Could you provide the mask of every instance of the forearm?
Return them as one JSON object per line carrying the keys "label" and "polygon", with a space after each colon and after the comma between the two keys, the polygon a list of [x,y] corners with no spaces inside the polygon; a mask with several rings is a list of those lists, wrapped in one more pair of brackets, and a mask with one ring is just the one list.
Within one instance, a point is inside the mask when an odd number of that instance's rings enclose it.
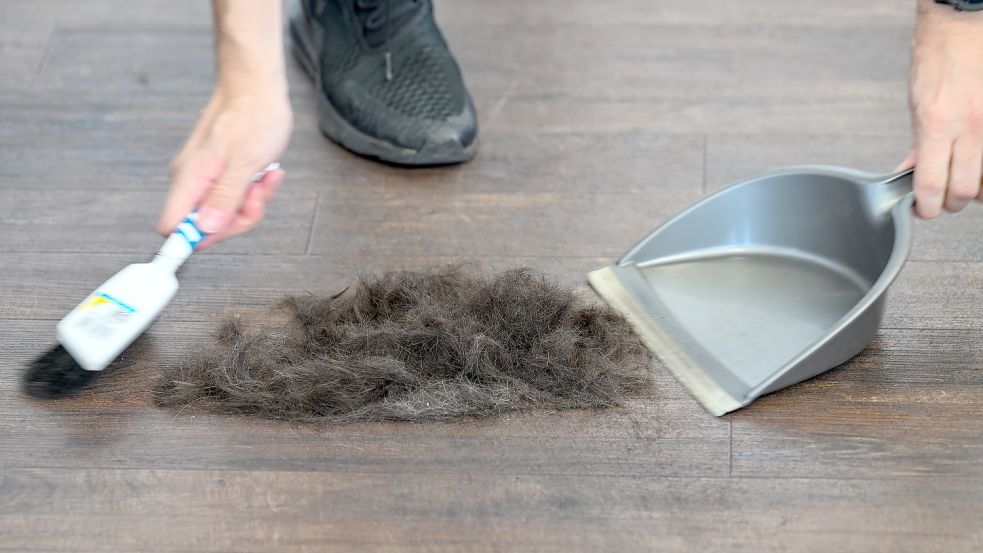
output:
{"label": "forearm", "polygon": [[212,0],[213,7],[217,65],[216,80],[218,86],[240,91],[255,89],[285,93],[287,87],[284,64],[283,41],[283,15],[282,0]]}

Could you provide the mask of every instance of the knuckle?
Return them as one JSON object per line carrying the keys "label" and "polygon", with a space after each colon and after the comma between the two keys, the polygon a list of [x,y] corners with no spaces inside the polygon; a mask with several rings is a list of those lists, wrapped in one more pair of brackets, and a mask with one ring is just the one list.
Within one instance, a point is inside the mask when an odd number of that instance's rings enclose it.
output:
{"label": "knuckle", "polygon": [[966,128],[974,134],[979,134],[980,131],[983,131],[983,112],[975,111],[966,114],[965,121],[966,119]]}
{"label": "knuckle", "polygon": [[218,207],[231,208],[238,204],[239,199],[241,195],[240,191],[226,186],[219,185],[212,189],[208,198],[208,203]]}
{"label": "knuckle", "polygon": [[923,132],[932,137],[944,136],[948,128],[948,109],[944,106],[937,104],[931,104],[917,109],[918,119]]}
{"label": "knuckle", "polygon": [[915,187],[920,192],[932,195],[935,195],[945,190],[945,184],[942,179],[934,176],[930,176],[924,178],[917,183]]}
{"label": "knuckle", "polygon": [[964,116],[964,120],[967,128],[975,134],[982,130],[983,130],[983,108],[976,106],[978,107],[971,107]]}

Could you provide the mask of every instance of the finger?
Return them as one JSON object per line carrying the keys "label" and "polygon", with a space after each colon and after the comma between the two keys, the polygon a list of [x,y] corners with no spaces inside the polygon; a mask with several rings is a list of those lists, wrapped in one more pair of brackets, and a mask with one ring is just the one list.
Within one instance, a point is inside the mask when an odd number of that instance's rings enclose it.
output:
{"label": "finger", "polygon": [[265,204],[272,200],[282,183],[285,176],[285,171],[282,169],[275,169],[265,174],[257,183],[257,184],[262,186],[264,195],[263,198]]}
{"label": "finger", "polygon": [[948,181],[949,169],[952,151],[952,144],[946,138],[929,138],[920,141],[917,153],[918,164],[915,169],[914,184],[914,189],[916,197],[915,209],[919,216],[926,219],[931,219],[939,215],[945,196],[945,191]]}
{"label": "finger", "polygon": [[909,153],[905,159],[895,168],[893,172],[896,173],[910,169],[915,166],[917,157],[916,152],[913,148]]}
{"label": "finger", "polygon": [[193,155],[178,169],[168,192],[160,218],[157,225],[157,230],[165,235],[170,233],[198,203],[221,170],[221,160],[206,153],[200,152]]}
{"label": "finger", "polygon": [[230,163],[214,185],[208,191],[199,210],[198,223],[201,230],[209,234],[219,234],[224,233],[242,207],[246,196],[253,183],[253,177],[263,167],[240,163]]}
{"label": "finger", "polygon": [[953,147],[953,151],[948,185],[943,206],[949,212],[957,212],[963,209],[975,198],[980,194],[980,184],[983,173],[983,139],[964,136],[958,138]]}
{"label": "finger", "polygon": [[261,180],[253,184],[247,192],[240,211],[224,231],[216,235],[210,235],[198,245],[198,249],[204,249],[215,243],[252,230],[264,217],[266,205],[272,198],[282,182],[284,175],[283,170],[274,170],[265,175]]}

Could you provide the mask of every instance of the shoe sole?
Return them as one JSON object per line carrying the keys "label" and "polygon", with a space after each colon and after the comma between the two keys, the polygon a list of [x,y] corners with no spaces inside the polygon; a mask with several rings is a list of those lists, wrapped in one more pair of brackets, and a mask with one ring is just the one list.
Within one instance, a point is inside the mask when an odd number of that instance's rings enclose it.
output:
{"label": "shoe sole", "polygon": [[291,50],[301,66],[316,86],[318,103],[318,120],[320,129],[326,136],[347,149],[361,156],[377,159],[390,164],[410,166],[427,166],[457,164],[468,161],[474,157],[478,144],[477,138],[467,147],[451,144],[441,144],[419,150],[409,149],[366,134],[353,126],[339,114],[323,93],[319,70],[317,70],[315,48],[307,32],[298,27],[307,23],[303,8],[296,6],[302,13],[296,13],[290,18]]}

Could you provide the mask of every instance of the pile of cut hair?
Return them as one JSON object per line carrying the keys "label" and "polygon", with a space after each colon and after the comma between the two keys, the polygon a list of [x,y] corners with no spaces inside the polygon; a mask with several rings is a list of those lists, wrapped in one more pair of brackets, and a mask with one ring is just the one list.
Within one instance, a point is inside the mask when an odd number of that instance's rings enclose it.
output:
{"label": "pile of cut hair", "polygon": [[307,296],[286,298],[276,309],[278,315],[249,320],[231,315],[223,324],[214,343],[165,371],[154,393],[159,405],[192,406],[218,412],[248,413],[271,418],[332,423],[364,420],[435,420],[466,416],[488,416],[521,409],[558,409],[614,406],[651,385],[649,354],[623,318],[605,305],[586,301],[573,289],[525,267],[488,275],[458,265],[424,271],[399,271],[361,278],[342,293],[329,297]]}

